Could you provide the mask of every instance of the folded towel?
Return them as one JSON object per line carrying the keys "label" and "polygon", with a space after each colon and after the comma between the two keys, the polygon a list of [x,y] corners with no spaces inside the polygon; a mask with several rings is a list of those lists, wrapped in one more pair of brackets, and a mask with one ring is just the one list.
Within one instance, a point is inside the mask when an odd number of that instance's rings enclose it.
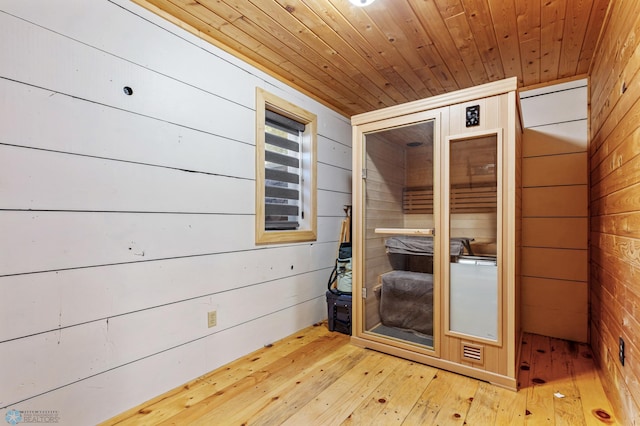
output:
{"label": "folded towel", "polygon": [[[433,255],[433,237],[417,236],[395,236],[386,239],[385,243],[388,253],[406,254],[413,255]],[[465,242],[468,246],[468,242],[474,240],[471,238],[452,238],[450,241],[450,256],[458,256],[463,254]]]}
{"label": "folded towel", "polygon": [[433,335],[433,275],[429,274],[407,271],[393,271],[382,275],[382,284],[379,311],[382,325],[415,331],[427,335]]}

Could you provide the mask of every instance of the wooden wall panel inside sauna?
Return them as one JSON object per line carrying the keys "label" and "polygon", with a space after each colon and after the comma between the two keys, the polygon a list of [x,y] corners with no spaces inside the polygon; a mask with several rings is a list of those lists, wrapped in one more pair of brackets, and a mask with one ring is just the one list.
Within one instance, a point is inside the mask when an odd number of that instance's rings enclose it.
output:
{"label": "wooden wall panel inside sauna", "polygon": [[378,283],[378,277],[382,274],[391,270],[391,265],[385,249],[384,236],[375,233],[375,228],[399,228],[403,226],[402,198],[405,172],[405,158],[404,151],[385,137],[385,131],[366,135],[366,170],[367,176],[364,187],[365,205],[365,250],[364,279],[363,286],[370,297],[366,298],[365,310],[367,314],[365,328],[369,329],[380,322],[379,313],[379,299],[375,294],[374,288]]}
{"label": "wooden wall panel inside sauna", "polygon": [[[497,222],[496,207],[497,162],[495,136],[464,141],[464,148],[452,151],[450,169],[444,172],[450,174],[451,196],[450,237],[472,237],[473,254],[481,255],[496,255]],[[432,211],[419,203],[433,193],[432,144],[405,149],[406,161],[405,198],[415,195],[410,206],[405,202],[404,228],[430,228],[434,226]]]}

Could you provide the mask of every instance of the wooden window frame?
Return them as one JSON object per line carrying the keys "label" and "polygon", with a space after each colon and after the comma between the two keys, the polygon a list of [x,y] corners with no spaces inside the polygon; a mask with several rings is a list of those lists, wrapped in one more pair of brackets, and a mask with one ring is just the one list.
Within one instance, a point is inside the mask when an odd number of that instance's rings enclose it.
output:
{"label": "wooden window frame", "polygon": [[[269,244],[293,242],[315,241],[317,237],[317,121],[316,115],[299,107],[258,87],[256,93],[256,171],[255,204],[256,208],[255,235],[256,244]],[[305,125],[305,129],[301,136],[301,182],[300,189],[302,193],[304,215],[299,220],[300,226],[294,230],[265,230],[265,127],[267,110],[271,111],[299,122]]]}

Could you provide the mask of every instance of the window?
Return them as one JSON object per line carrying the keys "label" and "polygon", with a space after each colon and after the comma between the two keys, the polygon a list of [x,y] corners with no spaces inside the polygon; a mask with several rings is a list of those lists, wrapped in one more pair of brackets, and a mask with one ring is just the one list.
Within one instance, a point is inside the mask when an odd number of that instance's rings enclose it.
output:
{"label": "window", "polygon": [[256,95],[257,132],[256,137],[256,243],[277,243],[315,240],[317,235],[316,210],[316,143],[317,119],[315,115],[258,88]]}

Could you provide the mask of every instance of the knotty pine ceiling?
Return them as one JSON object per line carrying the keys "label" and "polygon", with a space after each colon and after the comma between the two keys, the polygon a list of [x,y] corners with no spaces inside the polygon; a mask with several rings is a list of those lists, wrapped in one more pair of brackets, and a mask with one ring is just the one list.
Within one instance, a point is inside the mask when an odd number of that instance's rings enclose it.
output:
{"label": "knotty pine ceiling", "polygon": [[587,74],[610,0],[378,0],[364,8],[355,7],[346,0],[133,0],[139,4],[239,57],[308,94],[340,113],[349,116],[517,75],[520,87],[527,87]]}

